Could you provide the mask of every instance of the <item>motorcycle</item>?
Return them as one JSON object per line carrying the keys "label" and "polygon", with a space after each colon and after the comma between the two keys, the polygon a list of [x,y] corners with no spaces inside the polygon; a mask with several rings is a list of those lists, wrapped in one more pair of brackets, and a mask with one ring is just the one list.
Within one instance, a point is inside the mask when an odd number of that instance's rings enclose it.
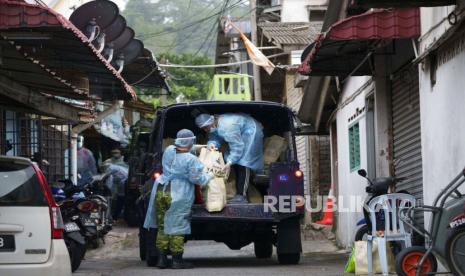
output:
{"label": "motorcycle", "polygon": [[99,215],[92,217],[92,214],[96,213],[98,214],[100,206],[96,200],[90,198],[92,194],[90,184],[80,186],[76,186],[69,180],[62,180],[58,182],[64,183],[62,188],[66,198],[73,203],[74,208],[72,214],[73,221],[79,226],[81,233],[84,237],[87,245],[97,248],[99,244],[99,239],[100,237],[96,225],[100,223],[100,219]]}
{"label": "motorcycle", "polygon": [[[401,182],[406,180],[406,178],[388,177],[382,177],[376,178],[372,180],[367,177],[367,172],[363,169],[358,170],[358,174],[363,178],[367,179],[369,185],[365,188],[367,195],[364,202],[364,206],[368,206],[368,205],[372,199],[378,196],[384,195],[389,193],[390,187],[393,191],[396,185]],[[365,240],[371,229],[371,225],[369,216],[368,212],[364,209],[364,217],[357,222],[357,226],[358,228],[355,235],[355,241],[360,241]],[[383,212],[379,212],[378,216],[380,220],[383,220]],[[397,193],[405,193],[410,194],[406,191],[400,191]]]}
{"label": "motorcycle", "polygon": [[99,240],[93,240],[93,247],[96,248],[99,246],[98,241],[100,240],[105,243],[104,237],[108,232],[112,230],[112,226],[113,222],[111,215],[111,191],[105,183],[109,175],[105,174],[95,176],[90,184],[86,186],[85,193],[86,196],[97,205],[97,208],[90,213],[90,218],[94,220],[97,226],[97,232]]}
{"label": "motorcycle", "polygon": [[63,237],[69,253],[72,271],[73,272],[77,270],[80,266],[81,262],[85,255],[87,246],[86,241],[84,237],[81,233],[82,231],[80,227],[76,222],[78,219],[78,217],[75,210],[76,206],[74,199],[67,199],[65,193],[61,188],[57,187],[52,187],[52,192],[57,203],[60,209],[64,224],[64,230]]}

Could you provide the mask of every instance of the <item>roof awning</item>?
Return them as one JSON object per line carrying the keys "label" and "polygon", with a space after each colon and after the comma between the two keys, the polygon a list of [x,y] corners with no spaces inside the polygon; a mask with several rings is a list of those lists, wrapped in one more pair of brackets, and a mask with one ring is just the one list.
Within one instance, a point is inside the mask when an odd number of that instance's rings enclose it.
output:
{"label": "roof awning", "polygon": [[420,12],[418,8],[410,8],[408,9],[383,9],[373,10],[363,14],[351,17],[334,24],[326,33],[320,34],[314,44],[309,45],[304,53],[302,65],[299,68],[299,73],[306,75],[321,76],[371,75],[372,71],[371,58],[372,54],[388,54],[392,51],[380,48],[381,45],[387,45],[384,42],[390,41],[396,39],[408,39],[420,37]]}
{"label": "roof awning", "polygon": [[130,85],[141,87],[152,88],[161,88],[167,90],[170,94],[170,88],[166,81],[166,77],[163,71],[158,65],[156,60],[150,50],[144,49],[141,55],[132,63],[126,66],[122,73],[123,77],[130,83]]}
{"label": "roof awning", "polygon": [[[31,87],[41,92],[73,98],[81,99],[86,96],[102,100],[127,100],[136,98],[135,92],[126,82],[121,75],[117,72],[88,40],[86,36],[64,17],[50,9],[42,6],[5,0],[0,0],[0,39],[12,46],[18,51],[21,57],[32,63],[31,68],[34,68],[35,72],[29,72],[28,66],[20,68],[26,72],[10,72],[9,77],[13,74],[36,76],[29,78]],[[71,80],[76,73],[81,74],[87,78],[90,94],[85,96],[82,90],[75,86]],[[40,83],[40,73],[38,76],[37,67],[44,74],[52,75],[57,80],[63,85],[53,85]],[[61,86],[71,88],[75,93],[65,93]]]}
{"label": "roof awning", "polygon": [[457,0],[354,0],[354,5],[362,6],[368,8],[381,8],[402,7],[429,7],[440,6],[455,5]]}

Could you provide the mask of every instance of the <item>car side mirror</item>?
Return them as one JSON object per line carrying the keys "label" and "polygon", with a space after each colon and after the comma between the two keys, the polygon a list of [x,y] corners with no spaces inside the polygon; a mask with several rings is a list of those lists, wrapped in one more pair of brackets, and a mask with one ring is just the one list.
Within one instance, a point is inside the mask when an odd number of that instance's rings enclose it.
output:
{"label": "car side mirror", "polygon": [[366,178],[367,177],[367,173],[365,169],[360,169],[359,171],[358,169],[358,174],[363,177]]}

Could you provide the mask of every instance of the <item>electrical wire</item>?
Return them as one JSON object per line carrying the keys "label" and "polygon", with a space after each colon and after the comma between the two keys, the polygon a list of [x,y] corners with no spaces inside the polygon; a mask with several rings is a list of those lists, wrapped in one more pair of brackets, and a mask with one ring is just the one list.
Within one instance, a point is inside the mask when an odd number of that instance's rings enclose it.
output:
{"label": "electrical wire", "polygon": [[186,25],[176,29],[172,30],[156,32],[157,33],[149,33],[140,35],[140,37],[144,39],[167,34],[178,32],[184,30],[202,23],[209,20],[210,19],[215,17],[219,14],[225,13],[224,12],[224,11],[233,9],[240,5],[240,3],[246,0],[239,0],[233,4],[225,9],[220,10],[220,11],[201,19],[192,22]]}
{"label": "electrical wire", "polygon": [[211,45],[213,39],[210,39],[210,37],[214,37],[213,34],[213,33],[217,28],[218,24],[220,18],[224,13],[229,4],[230,0],[226,0],[222,8],[221,13],[218,14],[215,24],[212,24],[212,26],[206,38],[203,42],[199,48],[194,54],[194,56],[197,56],[199,52],[203,49],[206,43],[206,42],[210,40],[210,43],[208,48],[207,51],[207,53]]}
{"label": "electrical wire", "polygon": [[[201,69],[222,67],[226,67],[236,65],[244,64],[253,62],[253,61],[249,59],[249,60],[242,61],[230,63],[223,64],[219,64],[199,65],[190,65],[170,64],[158,64],[159,67],[172,68],[184,68]],[[265,57],[270,58],[286,55],[290,54],[288,53],[277,53],[279,54],[275,54],[267,56]]]}

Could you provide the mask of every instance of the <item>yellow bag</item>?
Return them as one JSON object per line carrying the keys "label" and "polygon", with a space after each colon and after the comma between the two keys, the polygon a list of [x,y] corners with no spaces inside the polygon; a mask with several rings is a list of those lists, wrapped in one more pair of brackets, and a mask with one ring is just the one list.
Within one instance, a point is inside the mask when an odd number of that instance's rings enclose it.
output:
{"label": "yellow bag", "polygon": [[282,137],[277,135],[272,135],[274,136],[268,137],[266,138],[264,142],[264,163],[266,164],[270,164],[277,161],[282,152],[286,149],[286,139]]}
{"label": "yellow bag", "polygon": [[[367,241],[356,241],[354,246],[355,260],[355,275],[368,275],[368,270]],[[377,241],[375,240],[373,243],[372,251],[373,269],[373,273],[382,273],[379,257]],[[394,258],[388,242],[386,246],[388,265],[388,271],[395,274],[394,262]]]}
{"label": "yellow bag", "polygon": [[226,189],[224,177],[225,177],[221,170],[225,164],[223,157],[221,153],[215,150],[210,150],[203,148],[200,154],[199,159],[204,165],[204,171],[213,173],[216,177],[211,180],[210,181],[206,189],[206,197],[204,197],[205,202],[207,211],[212,212],[218,212],[222,210],[226,205]]}

